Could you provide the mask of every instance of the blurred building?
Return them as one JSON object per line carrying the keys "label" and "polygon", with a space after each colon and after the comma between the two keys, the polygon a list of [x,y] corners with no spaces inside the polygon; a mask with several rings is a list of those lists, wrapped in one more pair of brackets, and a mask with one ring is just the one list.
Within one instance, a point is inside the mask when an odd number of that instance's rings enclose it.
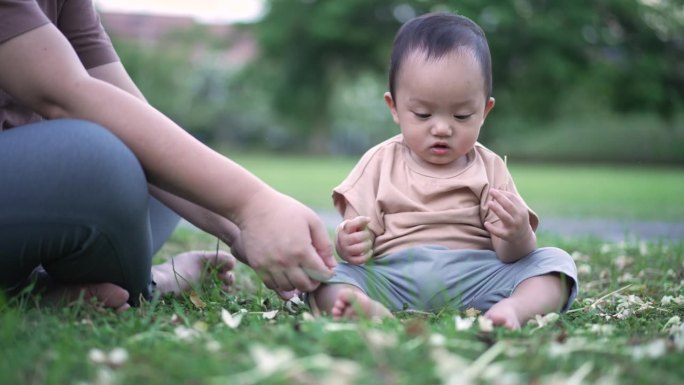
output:
{"label": "blurred building", "polygon": [[[219,51],[212,50],[212,55],[219,57],[221,61],[234,66],[244,65],[256,56],[257,46],[253,38],[246,30],[237,28],[235,25],[226,23],[204,23],[197,19],[190,16],[157,14],[149,13],[118,12],[99,10],[101,21],[111,38],[137,42],[144,45],[155,46],[159,44],[169,44],[169,36],[176,34],[200,29],[212,39],[226,40],[226,48]],[[206,50],[206,46],[202,44],[196,44],[196,50],[198,54]]]}

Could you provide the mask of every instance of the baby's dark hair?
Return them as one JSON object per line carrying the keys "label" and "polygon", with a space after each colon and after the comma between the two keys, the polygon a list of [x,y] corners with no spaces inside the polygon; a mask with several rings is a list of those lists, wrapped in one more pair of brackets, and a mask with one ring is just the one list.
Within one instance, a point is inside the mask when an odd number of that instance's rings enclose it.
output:
{"label": "baby's dark hair", "polygon": [[399,30],[395,38],[391,58],[389,73],[389,88],[391,95],[395,99],[395,82],[403,61],[412,53],[416,51],[425,52],[427,58],[439,59],[451,52],[464,48],[471,51],[480,64],[484,80],[486,98],[491,96],[492,86],[491,56],[485,35],[481,28],[471,20],[463,16],[440,12],[424,14],[405,23]]}

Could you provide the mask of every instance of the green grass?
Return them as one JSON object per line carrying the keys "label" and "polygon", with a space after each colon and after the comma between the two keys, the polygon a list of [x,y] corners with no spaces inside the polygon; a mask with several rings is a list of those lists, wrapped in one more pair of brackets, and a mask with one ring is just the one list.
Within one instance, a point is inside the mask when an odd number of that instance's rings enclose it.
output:
{"label": "green grass", "polygon": [[544,216],[587,218],[591,217],[633,220],[684,221],[684,168],[670,168],[586,165],[578,166],[566,166],[514,165],[508,164],[520,192],[529,205]]}
{"label": "green grass", "polygon": [[[508,158],[508,164],[518,189],[529,205],[543,217],[607,218],[622,220],[647,220],[673,222],[684,222],[684,168],[587,165],[542,165],[516,164],[514,159]],[[327,157],[255,155],[228,153],[232,158],[279,190],[316,209],[333,210],[330,196],[332,189],[344,179],[355,163],[356,159]]]}
{"label": "green grass", "polygon": [[[454,318],[466,314],[448,311],[433,315],[400,313],[397,320],[351,324],[333,322],[327,318],[309,320],[306,307],[290,310],[262,285],[251,270],[241,265],[236,268],[237,283],[229,293],[220,291],[216,279],[195,290],[206,306],[198,308],[189,296],[159,299],[118,315],[82,304],[67,308],[45,308],[29,297],[4,298],[0,294],[0,384],[410,384],[473,383],[530,384],[682,384],[684,371],[684,242],[608,243],[590,239],[566,240],[541,234],[539,245],[557,245],[572,253],[579,268],[580,294],[571,311],[545,327],[528,325],[519,331],[496,330],[484,333],[476,324],[468,330],[456,330]],[[650,219],[680,221],[684,218],[682,170],[597,167],[533,166],[510,163],[511,170],[524,197],[543,215]],[[329,193],[355,163],[351,159],[245,156],[233,157],[280,190],[318,209],[330,209]],[[210,236],[181,227],[156,257],[157,261],[186,249],[215,249],[216,239]],[[223,309],[233,314],[246,311],[238,327],[228,327],[222,318]],[[118,363],[107,356],[120,347],[127,357]],[[275,319],[265,319],[262,313],[278,309]]]}
{"label": "green grass", "polygon": [[[258,282],[251,270],[238,266],[236,287],[230,293],[222,293],[214,281],[196,290],[206,306],[200,309],[187,297],[161,299],[119,315],[81,305],[65,309],[43,308],[28,299],[0,300],[0,384],[310,384],[327,383],[350,384],[398,384],[465,383],[466,375],[472,376],[474,383],[493,383],[496,378],[507,384],[553,383],[616,384],[680,384],[684,374],[684,324],[681,318],[684,313],[684,244],[608,244],[592,241],[558,243],[556,239],[542,239],[541,243],[558,244],[574,254],[580,271],[581,292],[571,311],[553,323],[540,328],[531,324],[518,331],[482,332],[476,324],[467,330],[456,330],[454,318],[466,314],[446,311],[435,315],[399,313],[398,318],[381,323],[361,322],[357,324],[337,323],[325,318],[309,321],[306,307],[290,311]],[[181,249],[214,246],[214,238],[185,229],[178,231],[160,254],[161,258]],[[226,325],[221,316],[223,309],[235,314],[246,309],[241,322],[235,329]],[[122,362],[110,361],[107,355],[120,347],[128,357]],[[263,312],[279,310],[274,319],[264,319]],[[662,302],[667,295],[676,300]],[[104,361],[93,354],[99,350]]]}

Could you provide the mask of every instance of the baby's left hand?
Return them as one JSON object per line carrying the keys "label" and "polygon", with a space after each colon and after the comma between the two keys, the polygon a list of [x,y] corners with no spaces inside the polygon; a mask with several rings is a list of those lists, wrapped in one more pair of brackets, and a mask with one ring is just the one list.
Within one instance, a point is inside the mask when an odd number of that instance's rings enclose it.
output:
{"label": "baby's left hand", "polygon": [[507,191],[495,189],[490,189],[490,195],[491,199],[487,206],[499,217],[500,221],[493,223],[485,222],[484,226],[491,234],[509,242],[515,242],[523,239],[528,236],[532,229],[530,225],[528,208],[519,196],[513,193]]}

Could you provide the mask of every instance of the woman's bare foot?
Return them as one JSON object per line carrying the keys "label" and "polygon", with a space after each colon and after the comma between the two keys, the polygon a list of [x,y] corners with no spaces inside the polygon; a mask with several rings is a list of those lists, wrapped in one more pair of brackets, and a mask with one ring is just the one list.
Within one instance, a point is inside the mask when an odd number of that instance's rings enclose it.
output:
{"label": "woman's bare foot", "polygon": [[206,273],[210,270],[215,269],[219,278],[224,283],[224,290],[233,284],[234,277],[231,271],[235,264],[235,259],[230,253],[223,251],[190,251],[175,256],[162,264],[153,266],[152,269],[152,276],[157,285],[157,291],[161,294],[173,293],[178,294],[190,290],[194,286],[201,284],[206,277]]}
{"label": "woman's bare foot", "polygon": [[516,305],[515,299],[510,298],[506,298],[492,306],[484,315],[487,318],[491,320],[494,326],[502,326],[512,330],[516,330],[521,328],[521,324],[527,320],[521,319]]}
{"label": "woman's bare foot", "polygon": [[51,288],[47,291],[43,297],[44,301],[49,304],[62,304],[68,306],[82,298],[87,303],[94,303],[101,306],[115,310],[117,312],[122,312],[130,307],[128,303],[129,295],[128,291],[112,283],[100,283],[96,284],[80,284],[58,285]]}
{"label": "woman's bare foot", "polygon": [[338,292],[332,308],[331,313],[334,319],[343,319],[376,318],[394,318],[391,312],[382,304],[370,298],[358,289],[344,288]]}

